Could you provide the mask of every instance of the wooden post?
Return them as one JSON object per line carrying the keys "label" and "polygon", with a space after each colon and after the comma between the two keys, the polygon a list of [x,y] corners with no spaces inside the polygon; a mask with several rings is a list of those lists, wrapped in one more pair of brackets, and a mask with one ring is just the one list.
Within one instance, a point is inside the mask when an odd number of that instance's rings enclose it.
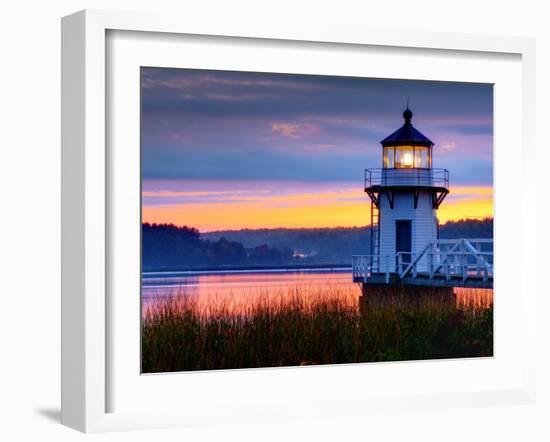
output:
{"label": "wooden post", "polygon": [[401,252],[398,252],[397,257],[397,271],[401,276],[402,270],[402,256]]}
{"label": "wooden post", "polygon": [[468,264],[469,260],[468,259],[470,255],[467,247],[464,244],[464,251],[462,260],[463,262],[463,272],[464,280],[467,279],[468,275]]}
{"label": "wooden post", "polygon": [[457,253],[455,253],[453,257],[454,265],[454,273],[458,273],[459,261],[459,254]]}

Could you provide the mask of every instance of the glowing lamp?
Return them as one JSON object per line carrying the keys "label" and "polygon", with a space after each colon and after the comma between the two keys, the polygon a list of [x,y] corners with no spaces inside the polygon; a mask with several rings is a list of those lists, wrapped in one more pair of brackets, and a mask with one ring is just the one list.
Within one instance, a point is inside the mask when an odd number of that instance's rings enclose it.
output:
{"label": "glowing lamp", "polygon": [[403,155],[403,166],[409,168],[413,166],[413,157],[412,153],[408,152],[405,152]]}

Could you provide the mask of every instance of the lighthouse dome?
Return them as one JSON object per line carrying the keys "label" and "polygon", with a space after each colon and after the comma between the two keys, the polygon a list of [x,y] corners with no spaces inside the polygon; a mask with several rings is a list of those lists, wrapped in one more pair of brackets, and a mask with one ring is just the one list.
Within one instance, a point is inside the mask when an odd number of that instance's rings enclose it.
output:
{"label": "lighthouse dome", "polygon": [[382,146],[394,146],[411,145],[431,147],[434,143],[419,131],[410,123],[413,115],[412,111],[408,108],[403,113],[403,117],[405,121],[402,127],[397,130],[381,141]]}

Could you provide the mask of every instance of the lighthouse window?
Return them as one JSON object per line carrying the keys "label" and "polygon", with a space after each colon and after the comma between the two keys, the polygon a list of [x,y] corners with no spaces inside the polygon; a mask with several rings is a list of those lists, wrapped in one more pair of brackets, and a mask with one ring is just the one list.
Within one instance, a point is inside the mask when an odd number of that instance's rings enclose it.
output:
{"label": "lighthouse window", "polygon": [[384,151],[383,164],[384,168],[431,168],[431,161],[430,148],[423,146],[385,146]]}
{"label": "lighthouse window", "polygon": [[429,168],[431,167],[430,160],[430,148],[421,146],[415,146],[415,167],[418,168]]}
{"label": "lighthouse window", "polygon": [[414,149],[415,156],[414,160],[415,168],[420,168],[424,167],[422,164],[422,152],[421,148],[417,147]]}
{"label": "lighthouse window", "polygon": [[384,167],[387,168],[394,168],[395,152],[395,148],[392,146],[388,147],[384,147]]}

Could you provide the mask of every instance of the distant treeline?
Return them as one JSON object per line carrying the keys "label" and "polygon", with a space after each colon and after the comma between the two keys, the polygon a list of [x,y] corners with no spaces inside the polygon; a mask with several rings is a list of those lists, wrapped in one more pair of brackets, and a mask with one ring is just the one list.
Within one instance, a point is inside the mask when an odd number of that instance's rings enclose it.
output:
{"label": "distant treeline", "polygon": [[172,224],[152,224],[144,223],[142,227],[142,263],[144,271],[161,270],[191,269],[265,266],[282,265],[292,261],[293,251],[288,248],[274,248],[264,244],[249,248],[245,248],[241,243],[222,237],[215,240],[203,239],[197,229],[190,227],[178,227]]}
{"label": "distant treeline", "polygon": [[[143,271],[224,268],[253,268],[291,266],[350,265],[352,254],[370,254],[370,227],[337,228],[267,229],[210,232],[201,234],[197,229],[190,227],[180,227],[170,224],[151,224],[143,223],[142,247]],[[440,238],[493,238],[493,219],[450,221],[440,226]]]}
{"label": "distant treeline", "polygon": [[313,264],[313,263],[326,264],[347,265],[351,264],[351,256],[357,254],[368,254],[370,249],[370,227],[352,227],[350,228],[309,228],[287,229],[267,229],[209,232],[202,235],[204,239],[217,240],[223,237],[229,240],[238,242],[249,248],[256,247],[262,243],[278,249],[291,249],[296,258],[302,263]]}
{"label": "distant treeline", "polygon": [[440,226],[440,238],[444,239],[467,238],[493,238],[493,218],[486,218],[482,220],[468,220],[450,221]]}

